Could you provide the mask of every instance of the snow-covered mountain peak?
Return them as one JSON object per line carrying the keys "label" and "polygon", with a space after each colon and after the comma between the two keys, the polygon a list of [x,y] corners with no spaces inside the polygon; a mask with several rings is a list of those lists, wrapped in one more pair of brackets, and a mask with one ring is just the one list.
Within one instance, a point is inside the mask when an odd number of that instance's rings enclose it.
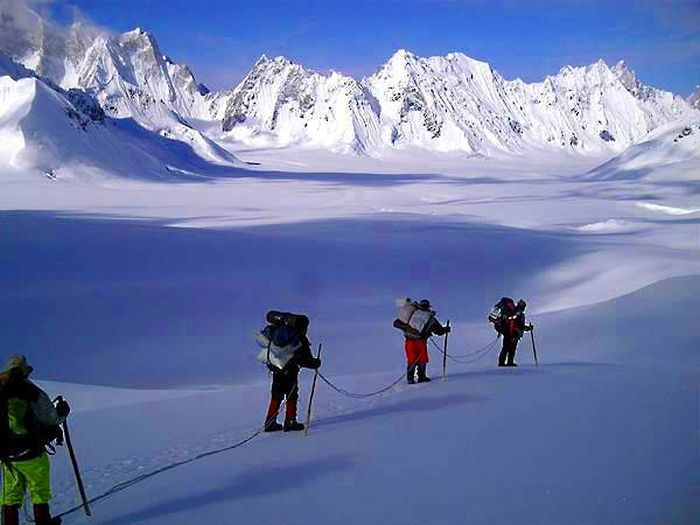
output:
{"label": "snow-covered mountain peak", "polygon": [[[563,148],[583,152],[619,151],[637,141],[654,128],[693,111],[687,101],[670,93],[644,86],[622,60],[612,68],[602,60],[580,67],[565,66],[556,74],[536,83],[504,79],[491,65],[460,52],[423,58],[404,48],[397,50],[374,74],[359,81],[335,71],[322,73],[307,69],[284,56],[260,56],[238,87],[214,94],[198,83],[189,66],[178,64],[161,51],[154,35],[140,27],[122,34],[111,34],[80,21],[63,30],[30,12],[11,20],[0,16],[0,51],[66,90],[82,89],[97,99],[108,115],[119,118],[132,118],[150,130],[189,141],[198,133],[189,123],[217,120],[224,132],[252,147],[275,145],[311,145],[381,154],[383,148],[419,147],[439,151],[462,151],[486,156],[496,152],[521,153],[532,148]],[[699,96],[691,101],[700,106]]]}
{"label": "snow-covered mountain peak", "polygon": [[624,59],[620,59],[615,65],[612,69],[617,73],[617,72],[626,71],[630,71]]}
{"label": "snow-covered mountain peak", "polygon": [[377,112],[363,87],[356,80],[334,71],[324,74],[309,70],[283,56],[273,58],[261,57],[239,85],[235,88],[227,102],[221,127],[235,138],[257,144],[309,144],[343,150],[363,150],[370,144],[375,144],[378,140]]}
{"label": "snow-covered mountain peak", "polygon": [[624,60],[619,60],[612,70],[622,85],[632,94],[636,97],[638,97],[643,94],[645,87],[638,79],[635,72],[627,66]]}
{"label": "snow-covered mountain peak", "polygon": [[252,69],[257,69],[255,68],[274,66],[274,65],[284,67],[292,65],[298,65],[288,58],[284,56],[280,55],[273,57],[269,57],[265,54],[262,54],[258,60],[254,64]]}
{"label": "snow-covered mountain peak", "polygon": [[700,110],[700,85],[698,86],[697,86],[695,91],[690,95],[688,99],[688,103],[696,110]]}
{"label": "snow-covered mountain peak", "polygon": [[125,32],[121,34],[121,40],[140,41],[145,45],[153,47],[157,47],[156,41],[153,35],[148,31],[140,27],[137,27],[132,30]]}
{"label": "snow-covered mountain peak", "polygon": [[374,75],[382,75],[386,76],[401,75],[405,75],[407,71],[420,67],[421,62],[421,58],[406,49],[399,49],[376,71]]}
{"label": "snow-covered mountain peak", "polygon": [[418,59],[417,55],[408,50],[404,48],[401,48],[392,55],[388,61],[389,63],[396,62],[403,62]]}
{"label": "snow-covered mountain peak", "polygon": [[491,68],[490,64],[486,62],[479,60],[469,56],[464,53],[460,52],[452,52],[442,57],[430,57],[436,59],[443,59],[449,62],[459,64],[464,64],[477,67],[485,67]]}
{"label": "snow-covered mountain peak", "polygon": [[127,50],[127,52],[137,53],[141,54],[140,58],[153,62],[157,62],[164,61],[163,56],[159,49],[158,44],[152,34],[140,28],[121,34],[118,38],[119,45]]}

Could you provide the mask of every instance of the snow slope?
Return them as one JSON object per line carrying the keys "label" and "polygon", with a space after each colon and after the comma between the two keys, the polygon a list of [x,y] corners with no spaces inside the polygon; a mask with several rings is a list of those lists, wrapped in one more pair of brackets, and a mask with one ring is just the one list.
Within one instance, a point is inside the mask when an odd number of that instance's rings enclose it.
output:
{"label": "snow slope", "polygon": [[[694,277],[667,281],[608,303],[536,317],[540,367],[533,365],[528,341],[521,344],[518,369],[496,369],[493,353],[484,361],[467,365],[449,364],[449,379],[411,387],[401,384],[382,396],[359,402],[340,396],[318,383],[314,424],[309,435],[262,435],[242,448],[191,463],[154,477],[94,505],[95,519],[104,524],[271,523],[385,524],[524,523],[691,524],[700,517],[697,483],[698,376],[700,365],[691,343],[700,336],[692,312],[700,281]],[[73,414],[71,424],[90,494],[97,495],[115,483],[196,454],[233,444],[258,427],[267,401],[267,381],[182,398]],[[400,337],[390,348],[373,350],[394,353],[397,362],[384,373],[350,377],[325,362],[323,370],[330,380],[354,391],[373,391],[391,382],[401,371]],[[63,509],[77,501],[63,453],[55,460],[58,495],[54,508]],[[458,354],[480,344],[471,333],[458,332],[451,335],[450,353]],[[303,372],[302,404],[308,396],[310,374]],[[76,513],[65,520],[70,524],[91,522]],[[437,351],[433,351],[432,375],[438,376]],[[625,334],[620,334],[620,324],[634,327]],[[343,362],[358,359],[351,353],[343,354]],[[113,439],[127,430],[129,439]],[[617,323],[610,315],[622,313]]]}
{"label": "snow slope", "polygon": [[697,181],[700,174],[700,120],[694,120],[683,120],[659,127],[638,143],[614,158],[582,176],[586,181],[603,180],[648,179],[662,182],[667,176],[663,169],[672,167],[675,180]]}
{"label": "snow slope", "polygon": [[[482,347],[494,337],[484,315],[503,292],[529,300],[542,366],[532,368],[527,340],[522,344],[518,370],[497,370],[493,352],[472,365],[449,364],[450,380],[410,388],[402,383],[383,397],[362,402],[346,399],[319,385],[315,426],[309,436],[258,436],[244,448],[186,464],[94,505],[98,523],[364,523],[371,524],[534,523],[694,523],[699,516],[697,486],[698,371],[694,301],[698,293],[697,218],[659,210],[697,209],[697,192],[678,170],[692,161],[670,165],[663,183],[640,180],[585,181],[570,177],[577,165],[558,160],[551,164],[510,165],[486,160],[432,174],[311,173],[249,172],[246,178],[185,184],[114,180],[104,184],[58,183],[13,170],[2,172],[0,204],[0,332],[7,347],[28,354],[42,379],[140,388],[169,387],[167,392],[131,392],[49,384],[76,403],[71,426],[90,494],[99,494],[120,482],[194,455],[233,444],[259,428],[270,388],[264,369],[255,361],[252,334],[272,306],[309,313],[313,342],[324,342],[324,374],[340,386],[363,393],[382,388],[403,375],[402,339],[390,325],[397,296],[431,297],[441,318],[452,320],[451,353],[459,355]],[[65,453],[55,459],[56,509],[63,510],[77,501]],[[437,376],[441,358],[433,348],[430,373]],[[308,394],[310,374],[303,372],[302,407]],[[86,523],[84,518],[69,516],[65,523]]]}
{"label": "snow slope", "polygon": [[16,169],[39,171],[53,178],[108,177],[115,175],[128,178],[179,178],[179,174],[210,175],[222,170],[218,165],[233,167],[242,165],[234,156],[208,140],[194,138],[189,146],[150,132],[128,119],[117,120],[107,119],[90,98],[78,91],[63,91],[33,76],[15,79],[4,75],[0,80],[0,162]]}
{"label": "snow slope", "polygon": [[[89,493],[94,496],[125,480],[236,442],[260,429],[270,387],[252,338],[270,307],[309,313],[313,343],[324,342],[323,373],[332,383],[359,393],[398,383],[383,396],[354,401],[318,384],[315,425],[309,436],[260,435],[241,448],[182,465],[95,504],[95,523],[471,524],[694,523],[700,520],[697,437],[699,408],[696,303],[699,291],[697,117],[664,123],[690,111],[676,96],[643,86],[623,64],[568,68],[536,85],[504,80],[486,64],[459,54],[423,59],[403,50],[362,84],[339,74],[315,74],[282,58],[260,60],[243,83],[231,92],[204,95],[189,71],[163,57],[153,36],[141,30],[113,36],[79,24],[68,31],[48,24],[29,9],[19,19],[0,15],[0,51],[23,62],[0,61],[0,331],[4,348],[27,354],[50,393],[64,393],[75,407],[70,421]],[[396,297],[431,298],[441,319],[452,321],[449,379],[410,387],[402,382],[404,360],[401,335],[391,328]],[[496,369],[494,352],[465,356],[494,340],[484,315],[503,293],[528,299],[542,366],[533,367],[528,339],[522,342],[518,369]],[[77,500],[65,452],[54,459],[55,510],[70,508]],[[601,167],[598,163],[658,126],[652,134]],[[249,163],[246,170],[214,141],[220,139]],[[92,118],[92,94],[113,117]],[[441,355],[431,346],[430,374],[439,375]],[[226,131],[214,131],[209,115],[227,119]],[[301,390],[304,407],[311,375],[303,372]],[[90,521],[72,514],[66,524]]]}

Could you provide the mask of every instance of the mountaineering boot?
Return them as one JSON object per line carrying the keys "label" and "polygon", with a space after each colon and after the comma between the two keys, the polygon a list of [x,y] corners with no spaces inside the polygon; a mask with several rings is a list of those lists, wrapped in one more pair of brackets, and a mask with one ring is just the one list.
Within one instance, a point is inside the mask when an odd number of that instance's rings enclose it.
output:
{"label": "mountaineering boot", "polygon": [[282,400],[272,397],[270,403],[266,417],[265,421],[264,432],[273,432],[282,430],[283,426],[276,421],[280,406]]}
{"label": "mountaineering boot", "polygon": [[418,383],[429,382],[430,380],[431,379],[426,376],[426,364],[419,364],[417,365],[418,377]]}
{"label": "mountaineering boot", "polygon": [[519,365],[515,364],[517,363],[511,362],[503,366],[510,367],[516,367]]}
{"label": "mountaineering boot", "polygon": [[264,431],[267,432],[274,432],[279,431],[283,429],[282,425],[276,421],[276,418],[268,418],[265,422]]}
{"label": "mountaineering boot", "polygon": [[498,361],[498,365],[499,367],[506,366],[506,363],[507,351],[504,347],[499,354]]}
{"label": "mountaineering boot", "polygon": [[300,423],[295,420],[287,420],[284,424],[284,432],[295,431],[299,431],[304,430],[305,427],[304,424]]}
{"label": "mountaineering boot", "polygon": [[19,507],[15,505],[2,505],[2,525],[19,525]]}
{"label": "mountaineering boot", "polygon": [[408,365],[407,368],[407,383],[410,384],[414,384],[415,382],[415,374],[416,366],[414,365]]}
{"label": "mountaineering boot", "polygon": [[292,431],[297,431],[304,430],[304,425],[296,421],[297,409],[297,399],[287,399],[285,414],[285,422],[283,428],[285,432]]}
{"label": "mountaineering boot", "polygon": [[61,518],[56,517],[54,518],[51,517],[48,504],[35,504],[33,507],[34,511],[35,525],[61,525],[62,521]]}

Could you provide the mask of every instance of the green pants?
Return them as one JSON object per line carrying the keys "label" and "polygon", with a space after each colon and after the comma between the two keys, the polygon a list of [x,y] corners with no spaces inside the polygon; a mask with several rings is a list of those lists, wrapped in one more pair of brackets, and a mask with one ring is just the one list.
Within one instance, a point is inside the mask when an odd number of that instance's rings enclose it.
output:
{"label": "green pants", "polygon": [[30,460],[11,462],[9,466],[3,463],[2,468],[3,487],[2,500],[2,505],[23,505],[25,494],[28,490],[33,504],[46,504],[50,502],[51,498],[50,473],[50,464],[48,455],[44,453],[40,456]]}

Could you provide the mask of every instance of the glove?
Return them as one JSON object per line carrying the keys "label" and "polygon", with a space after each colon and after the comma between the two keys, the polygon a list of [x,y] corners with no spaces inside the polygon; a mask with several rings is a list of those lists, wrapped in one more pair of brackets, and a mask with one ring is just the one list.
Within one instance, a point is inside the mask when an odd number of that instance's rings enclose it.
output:
{"label": "glove", "polygon": [[58,426],[56,426],[54,430],[54,434],[53,439],[55,442],[57,446],[63,446],[64,442],[64,434],[62,429]]}
{"label": "glove", "polygon": [[64,436],[61,427],[57,425],[52,425],[50,426],[42,426],[37,429],[35,439],[36,447],[40,449],[54,442],[58,446],[63,446]]}
{"label": "glove", "polygon": [[56,405],[56,409],[57,413],[60,418],[64,419],[69,415],[70,411],[70,407],[69,404],[64,400],[62,399],[58,401]]}
{"label": "glove", "polygon": [[531,323],[527,326],[527,330],[530,331],[532,331],[534,329],[534,325]]}
{"label": "glove", "polygon": [[309,368],[315,370],[321,367],[321,360],[318,358],[312,358]]}
{"label": "glove", "polygon": [[451,327],[447,326],[445,329],[445,333],[447,334],[451,333]]}

